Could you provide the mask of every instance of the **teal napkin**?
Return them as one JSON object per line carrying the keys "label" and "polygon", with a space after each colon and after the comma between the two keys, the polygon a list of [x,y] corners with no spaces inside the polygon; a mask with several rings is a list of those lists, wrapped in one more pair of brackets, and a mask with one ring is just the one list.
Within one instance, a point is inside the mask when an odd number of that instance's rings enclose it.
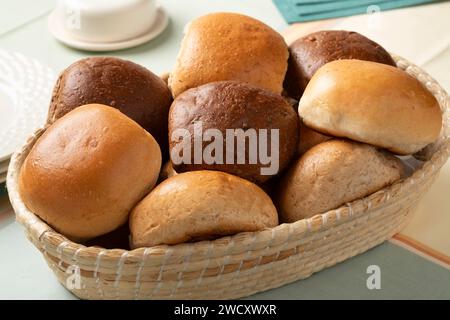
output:
{"label": "teal napkin", "polygon": [[272,0],[285,19],[289,23],[301,22],[325,19],[348,16],[367,13],[369,6],[378,6],[379,10],[382,11],[417,5],[441,2],[440,0],[340,0],[336,1],[326,0]]}

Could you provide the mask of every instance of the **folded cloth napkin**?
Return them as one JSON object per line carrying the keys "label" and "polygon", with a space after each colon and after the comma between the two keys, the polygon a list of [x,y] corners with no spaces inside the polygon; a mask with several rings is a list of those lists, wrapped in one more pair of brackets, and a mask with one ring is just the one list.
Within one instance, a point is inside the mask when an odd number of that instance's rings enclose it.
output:
{"label": "folded cloth napkin", "polygon": [[336,1],[326,0],[272,0],[285,19],[289,23],[301,22],[341,17],[394,9],[411,6],[432,3],[441,2],[438,0],[340,0]]}

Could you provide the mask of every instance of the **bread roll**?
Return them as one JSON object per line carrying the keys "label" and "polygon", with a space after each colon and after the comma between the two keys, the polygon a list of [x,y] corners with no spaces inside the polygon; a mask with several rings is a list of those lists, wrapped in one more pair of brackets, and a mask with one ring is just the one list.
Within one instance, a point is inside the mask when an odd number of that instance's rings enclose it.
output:
{"label": "bread roll", "polygon": [[160,77],[167,86],[168,84],[168,80],[170,76],[170,73],[168,72],[164,72],[164,73],[160,75]]}
{"label": "bread roll", "polygon": [[208,239],[248,231],[256,231],[276,226],[278,222],[277,212],[269,196],[254,184],[238,177],[217,171],[195,171],[176,175],[166,180],[159,185],[134,208],[130,216],[131,248],[148,247],[163,244],[171,244]]}
{"label": "bread roll", "polygon": [[125,224],[114,230],[108,233],[88,240],[88,241],[83,244],[88,247],[96,247],[108,249],[117,249],[130,250],[129,239],[130,235],[129,226],[126,222]]}
{"label": "bread roll", "polygon": [[[223,81],[208,84],[188,90],[176,98],[171,107],[169,117],[169,142],[173,166],[178,173],[195,170],[215,170],[222,171],[242,177],[256,183],[261,184],[280,172],[285,168],[296,153],[299,131],[299,117],[286,100],[281,96],[245,83],[230,81]],[[196,162],[195,155],[196,144],[194,139],[196,125],[201,125],[203,136],[210,129],[218,130],[221,134],[222,148],[214,154],[221,154],[222,163],[210,163],[203,157]],[[237,148],[239,142],[244,142],[244,137],[238,138],[237,133],[229,138],[235,144],[228,149],[227,133],[236,129],[241,129],[246,132],[253,131],[254,142],[248,143],[242,152],[245,158],[244,163],[239,163]],[[178,151],[184,146],[185,140],[180,138],[176,133],[180,130],[187,130],[191,138],[189,144],[190,156],[188,160],[181,162],[175,159],[175,155],[182,154]],[[264,147],[271,156],[270,163],[266,163],[260,155]],[[201,154],[204,154],[211,143],[210,141],[200,141]],[[279,146],[272,142],[272,130],[278,130]],[[270,168],[275,169],[271,172],[264,172],[263,168]],[[270,151],[272,147],[278,152],[278,156]],[[256,157],[254,162],[250,162],[252,153]],[[251,146],[258,152],[253,153]],[[261,136],[267,140],[257,138]],[[230,155],[231,161],[227,160]]]}
{"label": "bread roll", "polygon": [[229,80],[243,81],[277,93],[281,93],[283,80],[287,69],[288,49],[281,35],[260,21],[244,15],[233,13],[212,13],[196,19],[190,23],[180,49],[175,66],[169,78],[169,85],[175,97],[186,90],[204,84],[216,81]]}
{"label": "bread roll", "polygon": [[172,163],[169,161],[167,161],[163,166],[160,173],[158,181],[161,182],[177,174],[178,174],[174,169]]}
{"label": "bread roll", "polygon": [[288,65],[288,69],[284,85],[290,96],[294,98],[299,99],[306,86],[312,77],[319,68],[329,62],[342,59],[356,59],[370,61],[396,66],[395,62],[387,51],[377,43],[356,32],[339,30],[325,30],[313,33],[298,39],[289,46],[290,55]]}
{"label": "bread roll", "polygon": [[438,138],[442,123],[441,111],[437,100],[419,81],[400,69],[379,63],[356,60],[339,60],[328,63],[318,70],[309,83],[299,103],[299,114],[306,125],[320,132],[334,136],[345,137],[388,149],[397,154],[413,154]]}
{"label": "bread roll", "polygon": [[159,146],[153,137],[135,122],[114,108],[96,104],[80,106],[52,124],[37,141],[28,155],[21,169],[19,180],[20,194],[27,208],[36,214],[59,232],[74,240],[84,240],[108,233],[126,222],[130,211],[138,201],[152,189],[157,180],[161,164],[161,154]]}
{"label": "bread roll", "polygon": [[378,151],[372,146],[349,141],[336,139],[324,142],[313,147],[304,154],[288,171],[278,186],[277,203],[281,222],[292,222],[319,214],[338,207],[344,204],[366,196],[400,179],[403,172],[403,166],[400,160],[392,155]]}
{"label": "bread roll", "polygon": [[323,134],[312,129],[308,127],[301,121],[300,124],[300,136],[299,141],[298,154],[301,155],[314,146],[318,144],[329,140],[333,138],[333,137],[326,135]]}
{"label": "bread roll", "polygon": [[167,147],[167,119],[172,97],[168,87],[164,81],[147,69],[133,62],[111,57],[90,57],[75,62],[62,72],[57,81],[49,109],[48,122],[52,123],[56,120],[75,108],[85,104],[98,103],[114,107],[135,121],[151,134],[159,142],[166,159]]}

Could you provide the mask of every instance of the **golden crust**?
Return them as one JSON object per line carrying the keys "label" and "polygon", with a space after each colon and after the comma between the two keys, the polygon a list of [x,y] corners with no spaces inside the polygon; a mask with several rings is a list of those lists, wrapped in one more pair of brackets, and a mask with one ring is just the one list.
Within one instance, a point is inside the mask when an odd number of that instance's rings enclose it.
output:
{"label": "golden crust", "polygon": [[82,106],[75,109],[56,121],[36,142],[26,159],[20,172],[19,185],[21,196],[27,207],[58,231],[72,239],[88,239],[110,232],[126,222],[130,211],[139,200],[152,189],[156,182],[161,165],[161,151],[155,139],[135,122],[113,108],[97,104]]}
{"label": "golden crust", "polygon": [[306,125],[320,132],[334,136],[343,137],[385,148],[395,153],[402,154],[410,154],[418,151],[438,138],[442,124],[442,116],[438,102],[430,92],[417,80],[400,69],[379,63],[357,60],[337,60],[329,63],[320,68],[310,81],[299,103],[299,114]]}
{"label": "golden crust", "polygon": [[206,239],[248,231],[256,231],[276,226],[278,222],[277,211],[268,195],[260,188],[247,180],[225,173],[217,171],[193,171],[175,175],[160,184],[134,208],[130,216],[131,244],[132,248],[152,246],[162,244],[174,244],[196,240]]}
{"label": "golden crust", "polygon": [[169,78],[169,85],[174,97],[189,89],[211,82],[227,80],[233,80],[246,82],[277,93],[281,93],[283,82],[287,68],[288,48],[281,35],[260,21],[244,15],[233,13],[213,13],[201,17],[191,22],[186,34],[182,42],[175,66]]}

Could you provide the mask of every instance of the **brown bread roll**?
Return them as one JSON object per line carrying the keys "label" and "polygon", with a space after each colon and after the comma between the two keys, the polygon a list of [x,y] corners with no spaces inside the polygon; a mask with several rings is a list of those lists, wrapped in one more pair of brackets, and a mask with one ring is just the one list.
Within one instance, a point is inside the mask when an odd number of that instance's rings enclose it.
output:
{"label": "brown bread roll", "polygon": [[[230,173],[260,184],[284,169],[295,154],[298,145],[299,125],[299,120],[298,116],[286,100],[281,96],[245,83],[230,81],[224,81],[204,85],[187,91],[176,98],[171,107],[169,117],[169,142],[171,153],[171,160],[177,173],[195,170],[216,170]],[[195,155],[195,127],[201,125],[201,134],[206,134],[207,130],[212,129],[219,131],[221,135],[222,148],[215,155],[220,154],[223,164],[209,162],[203,157],[196,162]],[[244,163],[239,163],[237,148],[239,141],[244,141],[244,137],[233,135],[227,140],[227,133],[236,129],[254,133],[254,143],[248,143],[242,153],[245,157]],[[189,160],[181,162],[175,158],[185,152],[179,150],[184,146],[187,140],[190,156],[185,157]],[[273,157],[269,164],[265,163],[259,153],[265,147]],[[273,145],[274,150],[278,151],[278,157],[271,153],[272,133],[279,135],[279,145]],[[200,142],[200,155],[205,154],[211,141]],[[178,133],[181,129],[187,131],[189,139],[181,138]],[[278,170],[264,173],[264,168],[277,167]],[[268,133],[266,141],[257,137],[264,132]],[[227,141],[234,141],[234,148],[227,148]],[[255,155],[254,163],[251,163],[251,154]],[[252,146],[257,152],[252,153]],[[229,154],[232,161],[228,161]]]}
{"label": "brown bread roll", "polygon": [[94,238],[90,239],[83,244],[86,246],[98,247],[108,249],[119,249],[130,250],[129,241],[130,234],[129,227],[128,223],[127,223],[110,232]]}
{"label": "brown bread roll", "polygon": [[178,174],[174,169],[172,163],[169,161],[167,161],[163,166],[159,175],[158,183],[159,183],[177,174]]}
{"label": "brown bread roll", "polygon": [[308,127],[301,121],[300,124],[300,136],[299,141],[298,154],[301,155],[314,146],[320,143],[333,139],[333,137],[323,134],[312,129]]}
{"label": "brown bread roll", "polygon": [[343,137],[385,148],[397,154],[410,154],[418,151],[438,138],[442,124],[442,117],[439,105],[434,96],[416,79],[402,70],[383,64],[359,60],[338,60],[329,63],[320,68],[313,77],[307,87],[300,101],[298,110],[301,118],[306,125],[320,132],[334,136]]}
{"label": "brown bread roll", "polygon": [[319,68],[329,62],[342,59],[354,59],[372,61],[394,66],[396,66],[395,62],[387,51],[377,43],[356,32],[339,30],[326,30],[313,33],[298,39],[289,46],[290,55],[287,74],[284,84],[285,88],[290,96],[294,98],[299,99],[306,86],[312,77]]}
{"label": "brown bread roll", "polygon": [[188,89],[215,81],[232,80],[246,82],[277,93],[281,93],[283,81],[287,69],[288,49],[281,35],[265,24],[253,18],[240,14],[223,12],[209,14],[198,18],[190,23],[182,43],[176,62],[169,79],[169,85],[175,97]]}
{"label": "brown bread roll", "polygon": [[130,211],[138,201],[150,191],[156,183],[161,165],[161,154],[159,146],[153,137],[135,122],[114,108],[96,104],[79,107],[65,115],[50,126],[34,145],[22,166],[19,179],[19,186],[21,197],[27,208],[33,212],[59,232],[74,240],[85,240],[102,235],[114,230],[126,222]]}
{"label": "brown bread roll", "polygon": [[112,57],[90,57],[75,62],[62,72],[57,81],[49,109],[48,122],[52,123],[56,120],[75,108],[85,104],[96,103],[107,105],[116,108],[135,121],[151,134],[161,146],[164,156],[167,151],[167,119],[170,105],[172,101],[171,93],[164,81],[147,69],[130,61]]}
{"label": "brown bread roll", "polygon": [[134,208],[130,216],[131,248],[148,247],[163,244],[176,244],[184,242],[209,239],[241,232],[256,231],[276,226],[278,222],[277,212],[270,198],[264,191],[254,184],[238,177],[217,171],[196,171],[176,175],[166,180],[159,185]]}
{"label": "brown bread roll", "polygon": [[403,172],[403,166],[400,160],[391,154],[381,152],[372,146],[344,140],[335,139],[324,142],[313,147],[292,165],[280,182],[276,198],[281,222],[292,222],[319,214],[338,207],[344,204],[366,196],[400,179]]}

